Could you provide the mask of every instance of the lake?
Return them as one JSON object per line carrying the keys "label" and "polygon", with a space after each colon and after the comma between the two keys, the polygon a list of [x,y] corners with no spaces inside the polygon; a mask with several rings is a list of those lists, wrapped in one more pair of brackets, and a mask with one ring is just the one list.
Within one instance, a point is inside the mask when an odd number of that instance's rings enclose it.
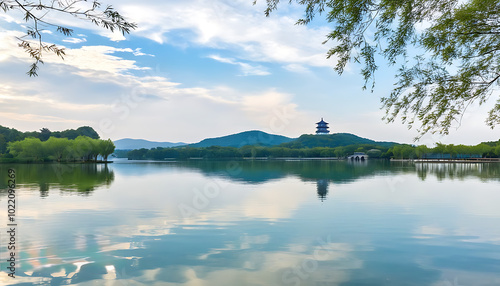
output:
{"label": "lake", "polygon": [[[396,285],[428,285],[443,286],[474,285],[500,285],[500,164],[445,164],[374,161],[351,163],[344,161],[219,161],[157,162],[117,160],[111,165],[63,164],[0,165],[0,207],[1,285]],[[16,170],[16,279],[8,276],[7,182],[8,166]]]}

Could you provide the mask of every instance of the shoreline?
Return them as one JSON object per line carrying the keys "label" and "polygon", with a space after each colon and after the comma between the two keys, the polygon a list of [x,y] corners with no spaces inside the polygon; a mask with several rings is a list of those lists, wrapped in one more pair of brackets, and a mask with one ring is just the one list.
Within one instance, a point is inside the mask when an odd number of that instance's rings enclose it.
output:
{"label": "shoreline", "polygon": [[0,165],[4,164],[104,164],[113,163],[113,161],[74,161],[76,162],[69,161],[59,162],[55,161],[43,162],[23,161],[4,161],[0,160]]}
{"label": "shoreline", "polygon": [[424,163],[500,163],[500,158],[472,158],[470,159],[390,159],[391,162],[405,162]]}

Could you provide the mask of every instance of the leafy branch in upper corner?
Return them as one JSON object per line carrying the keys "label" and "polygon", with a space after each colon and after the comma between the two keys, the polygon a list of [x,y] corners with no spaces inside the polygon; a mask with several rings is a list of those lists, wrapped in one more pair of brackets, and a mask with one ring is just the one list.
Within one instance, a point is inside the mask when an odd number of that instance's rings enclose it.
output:
{"label": "leafy branch in upper corner", "polygon": [[[500,84],[500,2],[487,0],[296,0],[289,0],[305,7],[305,18],[297,21],[297,24],[307,24],[319,13],[326,12],[328,21],[334,26],[325,43],[331,41],[336,45],[328,51],[327,58],[336,57],[338,61],[335,69],[340,75],[351,60],[364,65],[360,72],[365,80],[364,89],[370,84],[373,91],[376,72],[378,68],[375,60],[378,55],[385,59],[389,65],[400,64],[396,77],[395,87],[389,95],[381,99],[386,114],[384,119],[392,123],[398,116],[410,129],[416,124],[419,135],[416,139],[427,133],[448,134],[454,123],[460,124],[464,113],[471,104],[476,103],[480,105],[491,99],[492,94],[498,99],[489,113],[485,123],[492,128],[500,123],[500,98],[498,98],[498,88]],[[277,8],[279,0],[267,0],[266,16]]]}
{"label": "leafy branch in upper corner", "polygon": [[42,32],[47,28],[52,28],[65,36],[70,36],[74,33],[72,29],[58,24],[51,19],[47,19],[47,14],[64,14],[71,15],[79,19],[90,21],[94,24],[112,32],[116,30],[123,34],[127,34],[138,26],[135,23],[129,22],[118,12],[111,5],[101,9],[101,2],[95,0],[91,1],[85,0],[56,0],[38,1],[0,0],[0,8],[6,13],[16,10],[21,11],[23,15],[23,20],[31,24],[26,29],[26,35],[18,39],[20,40],[19,46],[25,50],[34,61],[27,73],[30,76],[37,76],[40,62],[43,64],[43,57],[45,52],[51,52],[64,59],[65,53],[64,48],[61,48],[54,44],[47,44],[42,39]]}

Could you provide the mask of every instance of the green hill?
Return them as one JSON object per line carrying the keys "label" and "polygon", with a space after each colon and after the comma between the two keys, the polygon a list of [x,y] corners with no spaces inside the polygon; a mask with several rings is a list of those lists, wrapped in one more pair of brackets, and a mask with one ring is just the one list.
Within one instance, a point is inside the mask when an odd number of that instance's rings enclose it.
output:
{"label": "green hill", "polygon": [[292,141],[293,139],[285,136],[269,134],[265,132],[259,131],[253,130],[255,131],[247,131],[235,134],[225,136],[221,137],[204,139],[198,143],[193,144],[189,144],[190,147],[208,147],[212,146],[231,147],[241,147],[247,145],[274,146]]}
{"label": "green hill", "polygon": [[381,146],[386,147],[390,147],[394,145],[399,144],[394,142],[380,142],[365,138],[360,137],[349,133],[335,133],[337,134],[325,135],[302,135],[297,139],[290,142],[284,143],[279,146],[284,147],[297,149],[304,148],[325,147],[329,147],[333,148],[335,147],[352,145],[361,144],[368,144]]}

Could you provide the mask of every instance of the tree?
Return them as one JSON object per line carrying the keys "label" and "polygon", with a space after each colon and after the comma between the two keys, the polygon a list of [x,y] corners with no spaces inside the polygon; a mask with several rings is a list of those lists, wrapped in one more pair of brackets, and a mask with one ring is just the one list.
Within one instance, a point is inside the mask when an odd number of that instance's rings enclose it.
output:
{"label": "tree", "polygon": [[50,155],[57,161],[61,161],[63,158],[67,149],[71,144],[71,142],[66,138],[59,138],[51,137],[46,141],[44,142],[45,148]]}
{"label": "tree", "polygon": [[[500,9],[500,2],[488,0],[353,0],[288,0],[305,6],[305,17],[298,20],[297,24],[308,24],[318,13],[327,12],[327,19],[333,26],[333,30],[326,39],[337,45],[329,50],[327,57],[338,57],[338,62],[334,69],[341,75],[350,60],[363,64],[361,73],[365,81],[364,88],[371,84],[372,92],[375,81],[375,73],[378,67],[376,61],[378,54],[390,65],[400,65],[395,86],[389,96],[382,98],[383,107],[386,111],[385,120],[392,123],[398,116],[410,128],[416,125],[419,133],[416,139],[429,132],[443,134],[448,134],[453,123],[460,122],[465,111],[473,103],[481,104],[489,100],[490,96],[500,86],[500,22],[498,16]],[[485,123],[492,128],[500,123],[500,100],[495,93],[498,101],[490,111]],[[267,16],[278,7],[279,0],[267,0],[268,7],[265,12]]]}
{"label": "tree", "polygon": [[42,128],[41,130],[40,128],[40,133],[39,137],[42,142],[45,141],[47,141],[50,137],[52,132],[47,128]]}
{"label": "tree", "polygon": [[86,136],[93,139],[99,139],[99,135],[98,134],[92,127],[88,126],[83,126],[76,129],[77,133],[82,136]]}
{"label": "tree", "polygon": [[7,149],[8,153],[12,154],[13,156],[17,156],[21,154],[23,148],[22,147],[21,141],[12,141],[14,142],[9,142],[7,145]]}
{"label": "tree", "polygon": [[39,138],[30,137],[25,139],[22,141],[17,141],[8,143],[8,149],[10,153],[21,158],[36,161],[43,159],[47,153],[42,143]]}
{"label": "tree", "polygon": [[403,153],[403,149],[401,145],[394,145],[390,150],[393,154],[395,159],[402,159],[404,154]]}
{"label": "tree", "polygon": [[336,156],[336,157],[340,158],[345,157],[347,153],[345,148],[343,147],[336,147],[334,151],[334,152]]}
{"label": "tree", "polygon": [[146,159],[146,154],[148,151],[148,149],[142,148],[141,149],[137,149],[129,151],[128,154],[128,159],[131,160],[139,160]]}
{"label": "tree", "polygon": [[482,143],[479,144],[473,147],[474,153],[481,155],[483,157],[489,152],[492,150],[492,147],[486,144]]}
{"label": "tree", "polygon": [[78,136],[74,141],[73,148],[72,152],[73,151],[76,156],[74,157],[79,157],[84,161],[89,161],[93,160],[96,161],[96,159],[99,153],[99,140],[90,138],[91,137],[83,136]]}
{"label": "tree", "polygon": [[110,139],[106,140],[100,140],[99,145],[99,153],[103,158],[104,161],[107,161],[109,155],[113,153],[115,149],[115,146],[112,140]]}
{"label": "tree", "polygon": [[415,153],[418,158],[424,158],[427,153],[429,153],[429,148],[425,145],[420,145],[415,148]]}
{"label": "tree", "polygon": [[494,150],[495,155],[499,157],[500,157],[500,145],[497,145]]}
{"label": "tree", "polygon": [[415,148],[409,145],[403,145],[402,147],[401,154],[403,158],[408,158],[408,159],[416,157],[415,156]]}
{"label": "tree", "polygon": [[382,151],[378,149],[371,149],[367,151],[367,156],[368,154],[369,158],[380,158],[382,155]]}
{"label": "tree", "polygon": [[7,140],[6,142],[5,137],[4,135],[0,133],[0,154],[4,154],[6,152],[7,148]]}
{"label": "tree", "polygon": [[454,144],[449,144],[445,146],[445,152],[446,154],[450,154],[451,158],[455,158],[457,154],[457,150]]}
{"label": "tree", "polygon": [[433,152],[436,153],[440,154],[444,154],[446,150],[446,144],[440,143],[442,142],[437,142],[435,147],[433,148]]}
{"label": "tree", "polygon": [[[27,74],[30,76],[37,76],[38,65],[43,62],[43,56],[45,52],[53,53],[62,58],[65,56],[65,49],[53,44],[45,43],[42,38],[43,31],[47,29],[52,29],[66,36],[70,36],[74,33],[72,29],[57,23],[58,16],[66,15],[70,15],[83,20],[86,20],[96,25],[112,31],[117,30],[125,34],[136,28],[137,24],[126,21],[124,17],[111,6],[101,7],[102,3],[97,0],[41,0],[37,1],[21,0],[0,0],[0,8],[6,13],[17,10],[24,15],[23,20],[30,24],[26,28],[26,35],[19,39],[19,46],[27,52],[33,60],[33,62]],[[48,15],[53,15],[53,17],[48,18]]]}

